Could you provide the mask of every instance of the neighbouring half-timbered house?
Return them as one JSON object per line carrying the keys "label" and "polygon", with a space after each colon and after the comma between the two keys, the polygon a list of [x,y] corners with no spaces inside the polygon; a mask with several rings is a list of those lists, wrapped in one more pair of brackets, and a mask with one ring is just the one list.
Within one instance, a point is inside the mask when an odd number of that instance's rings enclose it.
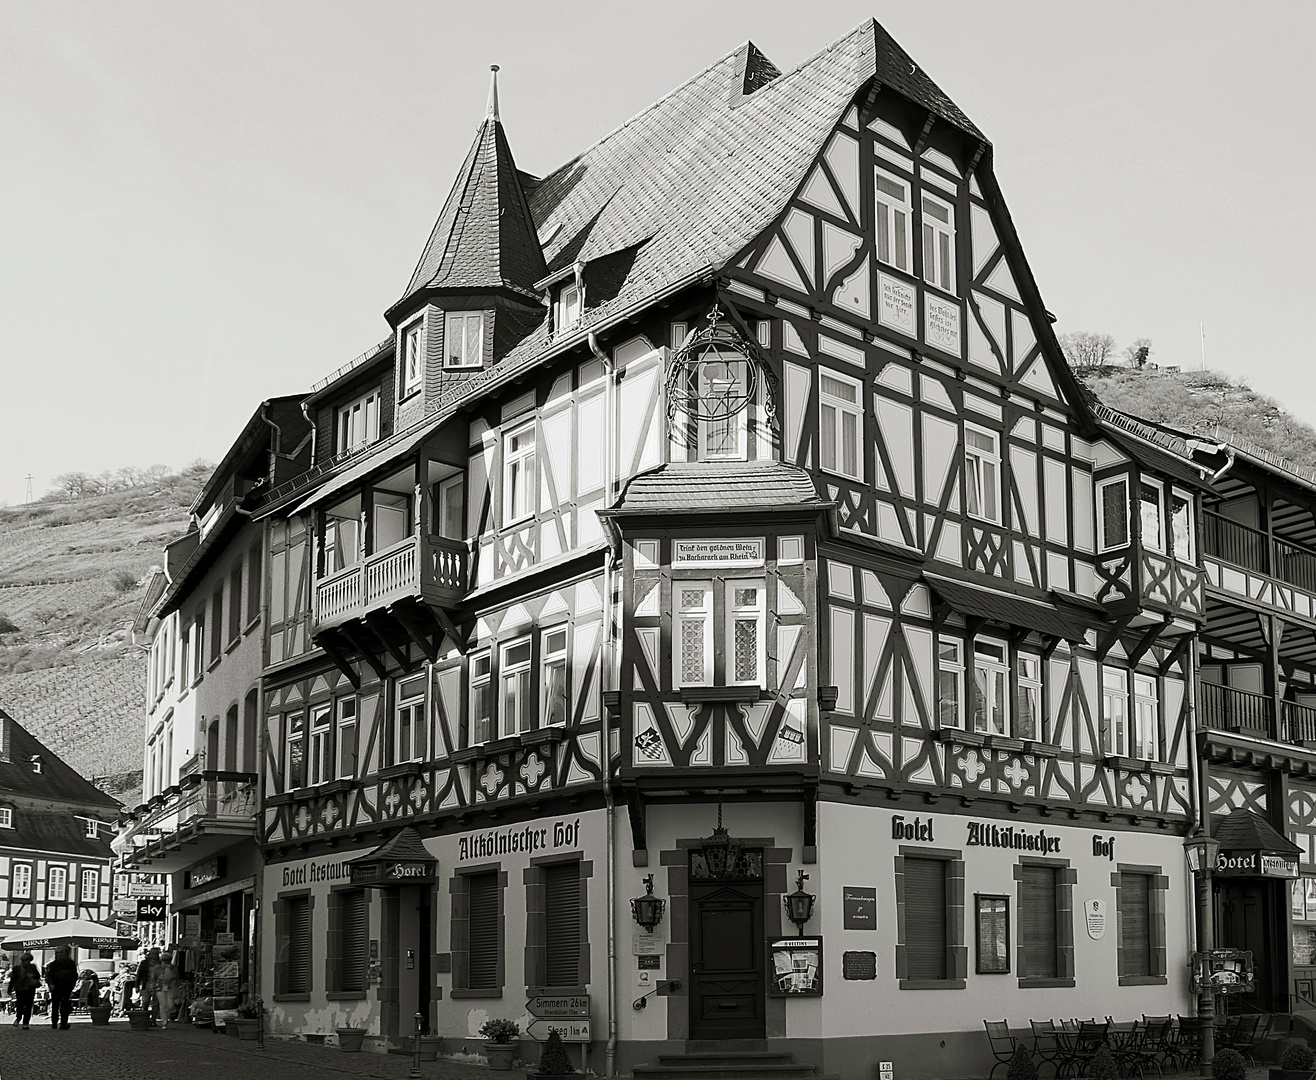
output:
{"label": "neighbouring half-timbered house", "polygon": [[[191,529],[165,549],[164,568],[154,577],[133,628],[149,644],[142,803],[123,812],[116,842],[117,868],[128,891],[143,894],[138,912],[143,941],[180,947],[180,973],[192,980],[196,997],[212,997],[217,1008],[233,1008],[250,995],[257,930],[257,884],[261,863],[254,826],[258,806],[260,681],[265,662],[264,577],[268,555],[265,524],[254,520],[251,507],[259,495],[291,475],[304,473],[310,461],[311,430],[296,396],[262,401],[193,502]],[[148,887],[155,880],[168,881],[167,890]]]}
{"label": "neighbouring half-timbered house", "polygon": [[262,981],[274,1032],[325,1035],[355,1025],[383,1046],[409,1037],[415,1012],[427,1028],[470,1050],[486,1017],[518,1017],[532,1040],[560,1022],[608,1075],[713,1038],[782,1049],[848,1078],[890,1059],[904,1075],[964,1075],[984,1067],[982,1019],[1185,1012],[1189,1004],[1183,838],[1194,816],[1190,684],[1196,633],[1206,615],[1195,521],[1206,478],[1183,442],[1089,404],[1066,367],[993,174],[991,144],[876,22],[868,22],[785,74],[747,43],[540,180],[518,171],[492,102],[381,344],[318,384],[304,404],[317,436],[312,469],[269,492],[254,510],[270,535],[261,840],[265,852]]}

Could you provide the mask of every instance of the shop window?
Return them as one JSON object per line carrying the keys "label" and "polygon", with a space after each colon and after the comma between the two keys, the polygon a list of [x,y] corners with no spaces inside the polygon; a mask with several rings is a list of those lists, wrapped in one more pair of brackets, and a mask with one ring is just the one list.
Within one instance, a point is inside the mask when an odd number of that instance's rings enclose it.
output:
{"label": "shop window", "polygon": [[369,955],[369,889],[335,889],[329,896],[329,932],[327,944],[325,985],[331,996],[365,996]]}
{"label": "shop window", "polygon": [[547,865],[543,868],[544,884],[544,939],[545,945],[544,984],[551,987],[574,987],[582,984],[581,969],[582,923],[585,908],[582,902],[582,886],[579,861]]}
{"label": "shop window", "polygon": [[963,714],[962,710],[964,673],[962,644],[958,641],[941,638],[938,643],[938,706],[939,726],[944,729],[957,729],[963,727]]}
{"label": "shop window", "polygon": [[466,897],[467,917],[462,941],[462,926],[459,919],[453,919],[453,933],[458,939],[454,967],[455,989],[473,992],[489,992],[501,990],[503,978],[502,949],[502,876],[497,870],[462,876],[461,880]]}
{"label": "shop window", "polygon": [[966,509],[971,516],[994,523],[1001,523],[1000,493],[1000,458],[998,437],[995,433],[966,424],[964,438],[965,461]]}
{"label": "shop window", "polygon": [[317,786],[327,782],[333,778],[333,761],[332,744],[333,728],[331,707],[326,704],[312,708],[310,732],[309,781],[310,786]]}
{"label": "shop window", "polygon": [[1018,907],[1018,972],[1020,986],[1074,986],[1072,895],[1075,874],[1064,862],[1023,858],[1015,867]]}
{"label": "shop window", "polygon": [[305,715],[299,712],[285,715],[285,790],[290,791],[305,786]]}
{"label": "shop window", "polygon": [[1144,548],[1161,552],[1165,551],[1163,515],[1164,496],[1163,487],[1159,481],[1146,479],[1140,481],[1140,493],[1139,502],[1141,543]]}
{"label": "shop window", "polygon": [[1159,867],[1120,865],[1110,879],[1116,890],[1116,913],[1118,925],[1118,976],[1120,985],[1163,985],[1167,983],[1167,970],[1165,912],[1165,894],[1169,879],[1162,875]]}
{"label": "shop window", "polygon": [[1099,551],[1105,551],[1126,546],[1129,542],[1129,509],[1128,480],[1123,476],[1101,482],[1097,487],[1098,513]]}
{"label": "shop window", "polygon": [[493,719],[491,673],[491,654],[487,651],[472,656],[470,663],[470,715],[469,745],[479,745],[490,741],[493,736]]}
{"label": "shop window", "polygon": [[506,738],[531,729],[531,643],[529,637],[502,646],[500,658],[500,696],[499,735]]}
{"label": "shop window", "polygon": [[98,869],[84,869],[81,876],[81,899],[84,904],[95,904],[100,902],[100,877]]}
{"label": "shop window", "polygon": [[1009,670],[1006,661],[1006,648],[1004,644],[990,641],[977,641],[974,645],[974,730],[982,733],[1004,735],[1009,731],[1008,692]]}
{"label": "shop window", "polygon": [[543,676],[541,709],[543,726],[563,725],[567,722],[568,704],[567,661],[567,627],[559,627],[543,631],[542,637],[542,660],[541,665]]}
{"label": "shop window", "polygon": [[68,871],[66,867],[48,866],[47,875],[47,901],[62,903],[67,900],[67,889]]}
{"label": "shop window", "polygon": [[337,719],[337,759],[338,765],[337,778],[352,779],[357,773],[358,741],[357,710],[358,706],[356,696],[340,698],[336,703]]}
{"label": "shop window", "polygon": [[1044,731],[1042,670],[1040,657],[1020,653],[1016,659],[1016,673],[1014,731],[1015,737],[1027,740],[1044,739],[1048,733]]}
{"label": "shop window", "polygon": [[1128,714],[1129,691],[1127,670],[1102,665],[1102,688],[1100,730],[1101,752],[1106,755],[1127,756]]}
{"label": "shop window", "polygon": [[31,864],[21,863],[12,863],[11,867],[10,894],[13,899],[29,899],[31,895],[33,868]]}
{"label": "shop window", "polygon": [[395,681],[396,698],[386,757],[388,765],[424,759],[426,744],[426,697],[425,676]]}
{"label": "shop window", "polygon": [[280,897],[273,905],[275,920],[275,998],[305,999],[312,989],[311,957],[312,953],[312,911],[314,898],[308,894]]}
{"label": "shop window", "polygon": [[935,854],[926,849],[902,849],[896,860],[896,888],[898,931],[895,966],[900,989],[958,989],[964,987],[967,974],[967,947],[964,940],[964,864],[957,851]]}

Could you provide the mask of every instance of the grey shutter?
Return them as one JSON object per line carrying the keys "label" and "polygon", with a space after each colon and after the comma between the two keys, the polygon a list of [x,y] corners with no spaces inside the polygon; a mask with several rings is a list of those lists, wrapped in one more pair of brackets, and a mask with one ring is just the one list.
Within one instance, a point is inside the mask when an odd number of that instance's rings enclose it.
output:
{"label": "grey shutter", "polygon": [[498,882],[497,873],[485,873],[467,877],[468,903],[468,989],[491,989],[499,987],[498,964],[500,940]]}
{"label": "grey shutter", "polygon": [[343,992],[365,992],[368,958],[368,927],[369,895],[366,889],[343,893],[340,927],[341,938],[340,953],[341,970],[340,987]]}
{"label": "grey shutter", "polygon": [[311,909],[308,897],[299,897],[288,900],[289,942],[287,986],[289,993],[309,993],[311,986]]}
{"label": "grey shutter", "polygon": [[1151,976],[1150,913],[1150,875],[1135,873],[1121,873],[1119,894],[1120,950],[1119,975],[1124,976]]}
{"label": "grey shutter", "polygon": [[906,970],[908,979],[939,980],[947,978],[946,889],[946,863],[942,860],[907,857],[904,862],[905,940]]}
{"label": "grey shutter", "polygon": [[1020,866],[1019,940],[1021,956],[1020,978],[1056,978],[1058,973],[1058,956],[1056,894],[1056,870],[1050,866]]}
{"label": "grey shutter", "polygon": [[573,987],[580,984],[581,920],[582,911],[579,862],[545,866],[545,972],[546,984],[553,987]]}

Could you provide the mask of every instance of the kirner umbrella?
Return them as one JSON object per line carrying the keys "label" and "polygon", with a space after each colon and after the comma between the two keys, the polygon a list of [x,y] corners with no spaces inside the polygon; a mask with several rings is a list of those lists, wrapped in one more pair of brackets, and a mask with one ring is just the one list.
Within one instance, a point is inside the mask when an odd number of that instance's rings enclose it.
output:
{"label": "kirner umbrella", "polygon": [[0,941],[0,948],[11,951],[39,949],[52,949],[62,945],[68,945],[86,949],[135,949],[140,945],[139,939],[117,935],[115,928],[84,919],[75,918],[50,923],[23,931],[18,931]]}

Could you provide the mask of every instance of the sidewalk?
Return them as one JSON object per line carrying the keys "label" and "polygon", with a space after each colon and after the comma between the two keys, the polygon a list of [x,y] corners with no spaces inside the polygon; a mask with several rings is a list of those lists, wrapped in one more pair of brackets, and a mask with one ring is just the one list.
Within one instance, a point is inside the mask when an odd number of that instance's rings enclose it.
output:
{"label": "sidewalk", "polygon": [[[170,1025],[166,1030],[132,1031],[125,1020],[116,1020],[108,1026],[93,1026],[84,1018],[74,1018],[68,1031],[54,1030],[45,1018],[36,1018],[27,1032],[0,1021],[0,1080],[336,1080],[350,1076],[379,1080],[405,1080],[411,1069],[412,1057],[365,1052],[348,1055],[336,1048],[289,1040],[266,1039],[264,1051],[255,1043],[185,1025]],[[419,1065],[424,1080],[490,1080],[490,1071],[484,1067],[440,1060]],[[520,1073],[502,1074],[519,1078]]]}

